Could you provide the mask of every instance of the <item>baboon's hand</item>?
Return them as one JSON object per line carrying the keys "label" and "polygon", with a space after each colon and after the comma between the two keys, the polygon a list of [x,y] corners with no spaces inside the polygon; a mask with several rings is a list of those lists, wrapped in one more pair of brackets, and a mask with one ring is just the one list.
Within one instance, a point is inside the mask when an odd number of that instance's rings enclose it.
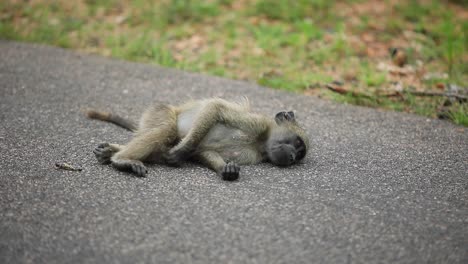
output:
{"label": "baboon's hand", "polygon": [[171,149],[170,149],[168,153],[165,157],[166,160],[169,165],[180,165],[183,161],[187,160],[190,155],[190,151],[187,150],[183,148],[178,148],[180,147],[176,146]]}
{"label": "baboon's hand", "polygon": [[221,171],[221,175],[223,179],[224,180],[229,181],[233,181],[238,179],[239,178],[240,166],[233,162],[230,162],[226,164]]}
{"label": "baboon's hand", "polygon": [[142,164],[134,163],[136,164],[131,164],[131,168],[132,172],[136,174],[139,177],[145,177],[147,173],[148,172],[146,167]]}

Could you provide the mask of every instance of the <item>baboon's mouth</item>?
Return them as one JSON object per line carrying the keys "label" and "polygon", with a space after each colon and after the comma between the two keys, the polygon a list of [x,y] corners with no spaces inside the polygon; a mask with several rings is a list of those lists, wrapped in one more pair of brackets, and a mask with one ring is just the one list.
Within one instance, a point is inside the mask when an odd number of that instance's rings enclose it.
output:
{"label": "baboon's mouth", "polygon": [[294,164],[295,160],[295,156],[294,154],[284,150],[280,147],[279,147],[274,150],[270,152],[271,154],[269,158],[272,163],[278,166],[285,167]]}

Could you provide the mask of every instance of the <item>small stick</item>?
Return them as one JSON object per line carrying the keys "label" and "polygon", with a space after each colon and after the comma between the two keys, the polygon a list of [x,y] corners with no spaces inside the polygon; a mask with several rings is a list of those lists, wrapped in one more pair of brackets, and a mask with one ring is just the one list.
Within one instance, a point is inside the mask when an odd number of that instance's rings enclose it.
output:
{"label": "small stick", "polygon": [[82,168],[75,167],[67,163],[63,162],[62,163],[58,162],[56,163],[55,164],[56,169],[68,170],[73,171],[82,171]]}
{"label": "small stick", "polygon": [[371,98],[373,97],[362,93],[359,93],[354,91],[350,91],[344,88],[340,87],[336,87],[332,85],[328,84],[327,83],[326,88],[327,88],[332,91],[341,94],[346,94],[350,93],[352,96],[359,97]]}

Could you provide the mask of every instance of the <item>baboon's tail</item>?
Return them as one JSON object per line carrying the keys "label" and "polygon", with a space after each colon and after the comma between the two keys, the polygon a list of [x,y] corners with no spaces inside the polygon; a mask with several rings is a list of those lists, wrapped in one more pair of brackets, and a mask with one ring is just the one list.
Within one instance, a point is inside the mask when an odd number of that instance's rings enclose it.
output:
{"label": "baboon's tail", "polygon": [[131,121],[114,114],[107,112],[98,111],[93,109],[87,109],[85,112],[88,118],[104,121],[112,123],[117,125],[128,130],[135,132],[137,129],[136,125]]}

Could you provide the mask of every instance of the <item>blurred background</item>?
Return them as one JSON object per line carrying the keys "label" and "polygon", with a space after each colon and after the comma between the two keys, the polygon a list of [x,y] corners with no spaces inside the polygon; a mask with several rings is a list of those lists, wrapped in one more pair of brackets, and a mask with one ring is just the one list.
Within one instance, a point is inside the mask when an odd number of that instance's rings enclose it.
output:
{"label": "blurred background", "polygon": [[146,0],[123,1],[101,0],[2,0],[0,4],[0,38],[47,44],[89,53],[154,64],[253,82],[276,89],[282,89],[335,101],[390,110],[410,112],[434,118],[448,119],[468,127],[468,0],[295,0],[213,0],[209,1],[171,0],[152,1]]}

